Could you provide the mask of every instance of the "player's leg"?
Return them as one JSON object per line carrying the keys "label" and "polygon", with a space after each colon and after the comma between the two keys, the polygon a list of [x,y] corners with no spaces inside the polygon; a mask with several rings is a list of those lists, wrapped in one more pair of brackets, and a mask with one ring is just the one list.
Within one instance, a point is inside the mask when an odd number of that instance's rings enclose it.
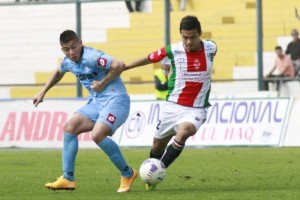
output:
{"label": "player's leg", "polygon": [[170,135],[168,136],[160,139],[156,138],[153,139],[153,142],[150,153],[150,158],[152,158],[161,159],[164,153],[167,146],[167,145],[173,136],[174,135]]}
{"label": "player's leg", "polygon": [[[164,138],[155,138],[153,139],[153,143],[150,152],[150,158],[155,158],[160,160],[162,157],[165,151],[167,145],[173,136],[173,134],[171,135],[169,135]],[[152,185],[148,183],[145,183],[145,186],[147,191],[154,190],[156,187],[156,185]]]}
{"label": "player's leg", "polygon": [[50,189],[75,189],[76,186],[74,181],[75,165],[75,161],[78,150],[78,142],[77,135],[81,133],[91,131],[94,125],[94,122],[82,115],[78,113],[75,113],[71,119],[67,121],[64,127],[63,150],[62,154],[63,176],[61,177],[56,181],[52,183],[47,183],[45,186]]}
{"label": "player's leg", "polygon": [[175,137],[173,143],[168,146],[165,153],[161,159],[161,160],[164,164],[166,168],[180,155],[185,145],[186,140],[191,136],[193,136],[196,132],[196,128],[193,123],[188,122],[185,122],[178,124],[178,129]]}
{"label": "player's leg", "polygon": [[[169,166],[181,153],[185,145],[186,140],[191,136],[193,136],[204,122],[205,122],[206,118],[206,109],[198,108],[193,108],[185,107],[178,105],[177,104],[177,109],[174,109],[178,112],[173,116],[177,118],[176,119],[174,129],[176,133],[173,143],[168,146],[161,160],[165,165],[165,167],[169,167]],[[178,117],[175,116],[180,116]]]}
{"label": "player's leg", "polygon": [[118,192],[125,192],[129,191],[134,180],[137,176],[137,172],[130,167],[127,163],[122,154],[117,144],[111,139],[107,137],[113,135],[116,130],[125,122],[127,118],[129,113],[130,103],[129,97],[126,95],[116,97],[112,98],[106,106],[102,110],[99,118],[92,132],[92,137],[95,142],[106,154],[112,162],[121,173],[121,184]]}
{"label": "player's leg", "polygon": [[112,130],[109,126],[102,122],[98,122],[95,126],[92,132],[92,138],[97,145],[101,148],[110,159],[120,172],[122,176],[130,178],[133,174],[133,172],[131,168],[130,168],[122,155],[122,154],[117,144],[111,139],[108,136],[112,134]]}
{"label": "player's leg", "polygon": [[63,162],[63,169],[64,175],[63,173],[64,178],[69,179],[67,180],[73,181],[74,179],[74,172],[75,160],[78,150],[78,140],[77,135],[81,134],[79,133],[87,132],[91,131],[94,125],[93,121],[78,113],[75,113],[71,119],[65,124],[64,129],[64,140],[62,160]]}

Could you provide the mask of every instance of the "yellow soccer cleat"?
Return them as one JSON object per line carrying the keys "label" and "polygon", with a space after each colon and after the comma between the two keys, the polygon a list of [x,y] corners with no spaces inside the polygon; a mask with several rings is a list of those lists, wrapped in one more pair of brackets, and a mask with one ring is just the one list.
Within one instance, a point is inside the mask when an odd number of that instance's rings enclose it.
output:
{"label": "yellow soccer cleat", "polygon": [[75,190],[76,186],[76,184],[73,180],[73,182],[66,179],[62,176],[58,178],[55,182],[51,183],[47,183],[45,186],[46,188],[54,190]]}
{"label": "yellow soccer cleat", "polygon": [[156,188],[156,184],[152,184],[152,185],[148,183],[145,183],[145,185],[146,191],[150,191],[155,189]]}
{"label": "yellow soccer cleat", "polygon": [[121,177],[121,183],[119,188],[117,192],[121,193],[130,191],[132,185],[138,174],[136,170],[135,169],[131,169],[133,170],[133,174],[132,176],[128,178],[124,177]]}

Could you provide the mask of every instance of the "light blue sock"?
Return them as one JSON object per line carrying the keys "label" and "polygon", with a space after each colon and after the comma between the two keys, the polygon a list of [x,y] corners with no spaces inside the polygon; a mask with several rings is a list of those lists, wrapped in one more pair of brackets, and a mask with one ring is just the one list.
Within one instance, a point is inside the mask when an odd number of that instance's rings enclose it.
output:
{"label": "light blue sock", "polygon": [[98,145],[108,156],[110,159],[119,170],[120,171],[122,176],[125,177],[131,177],[133,173],[132,169],[128,166],[119,149],[118,145],[111,139],[107,137],[101,141]]}
{"label": "light blue sock", "polygon": [[64,133],[63,150],[62,158],[63,168],[63,177],[69,180],[70,181],[74,181],[74,176],[75,160],[78,150],[78,142],[77,135],[71,134],[66,132]]}

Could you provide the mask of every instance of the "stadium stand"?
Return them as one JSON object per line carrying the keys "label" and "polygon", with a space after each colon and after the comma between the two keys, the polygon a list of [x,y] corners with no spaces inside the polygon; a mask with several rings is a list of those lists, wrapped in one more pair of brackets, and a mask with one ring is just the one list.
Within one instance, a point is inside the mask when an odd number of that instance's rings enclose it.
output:
{"label": "stadium stand", "polygon": [[[0,66],[10,66],[0,70],[2,74],[6,74],[20,84],[42,84],[46,82],[53,68],[57,66],[62,56],[57,39],[58,34],[66,28],[75,29],[75,10],[74,5],[60,5],[20,6],[0,7],[0,17],[7,19],[0,22],[1,27],[7,27],[3,32],[0,41],[1,51],[6,52],[6,55],[0,55]],[[203,39],[213,39],[218,45],[218,54],[215,60],[213,75],[213,80],[234,79],[249,79],[256,78],[256,9],[255,0],[221,0],[217,1],[191,0],[187,2],[186,11],[180,11],[178,1],[172,2],[173,8],[171,15],[171,42],[176,42],[180,40],[178,25],[182,17],[188,14],[196,15],[202,23]],[[148,11],[128,14],[124,2],[88,3],[82,5],[82,18],[83,42],[87,45],[92,46],[127,62],[164,46],[164,2],[157,0],[147,1]],[[296,0],[287,1],[275,0],[273,1],[263,1],[264,63],[265,67],[270,66],[273,60],[273,47],[279,43],[284,47],[289,40],[281,38],[289,38],[290,30],[300,25],[294,14],[294,8],[300,5]],[[154,69],[159,65],[151,65],[123,73],[122,77],[130,94],[153,93],[154,89],[153,80]],[[15,86],[10,88],[10,98],[30,98],[38,91],[40,86]],[[48,94],[52,97],[76,97],[76,88],[69,85],[65,86],[61,85]],[[257,85],[252,82],[244,83],[250,91],[257,91]],[[66,76],[61,83],[76,83],[75,78],[71,76]],[[16,71],[34,75],[23,77],[12,75]],[[229,91],[235,92],[241,88],[230,82],[230,87],[235,87]],[[223,86],[218,88],[218,83],[215,83],[215,92],[223,91]],[[21,23],[19,14],[26,23]],[[5,84],[3,79],[0,84]]]}

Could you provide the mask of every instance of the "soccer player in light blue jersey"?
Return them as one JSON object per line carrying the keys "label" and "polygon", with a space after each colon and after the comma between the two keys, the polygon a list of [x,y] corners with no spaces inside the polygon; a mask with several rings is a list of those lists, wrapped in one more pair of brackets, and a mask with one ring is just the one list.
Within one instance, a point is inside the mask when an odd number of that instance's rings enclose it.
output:
{"label": "soccer player in light blue jersey", "polygon": [[77,136],[82,133],[91,131],[93,141],[103,150],[121,173],[121,183],[118,192],[128,192],[137,176],[137,172],[127,164],[121,153],[117,144],[107,136],[113,135],[117,128],[121,126],[126,120],[129,114],[130,100],[120,76],[125,67],[124,62],[111,57],[105,53],[89,47],[83,46],[82,42],[74,31],[70,30],[66,30],[60,34],[60,43],[62,51],[66,55],[61,64],[53,73],[41,92],[33,99],[33,104],[36,106],[43,101],[44,97],[49,90],[60,81],[66,72],[71,72],[78,78],[83,86],[88,90],[90,95],[86,104],[75,112],[75,114],[68,120],[64,126],[63,153],[62,152],[63,175],[54,182],[45,184],[45,187],[55,190],[73,190],[77,187],[74,180],[75,166],[75,160],[78,149],[78,141]]}

